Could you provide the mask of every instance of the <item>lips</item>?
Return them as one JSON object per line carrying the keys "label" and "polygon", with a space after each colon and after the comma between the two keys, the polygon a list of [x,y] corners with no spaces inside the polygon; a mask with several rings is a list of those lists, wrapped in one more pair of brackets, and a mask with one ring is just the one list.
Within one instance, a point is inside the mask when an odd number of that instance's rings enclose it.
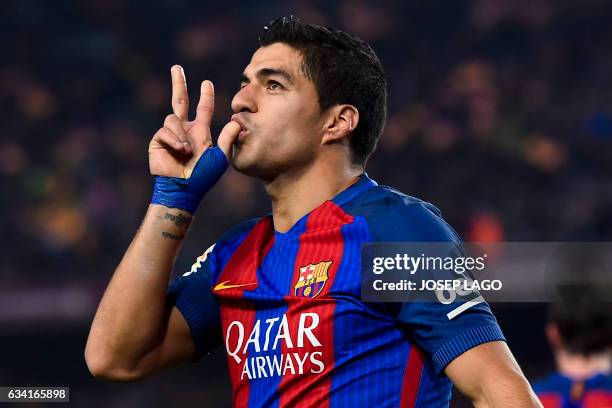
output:
{"label": "lips", "polygon": [[233,114],[235,115],[232,115],[231,120],[234,121],[240,125],[241,129],[241,133],[244,131],[248,131],[248,129],[244,123],[244,122],[241,117],[237,114]]}
{"label": "lips", "polygon": [[240,125],[241,129],[241,131],[239,132],[237,140],[239,142],[243,141],[249,131],[249,130],[244,123],[243,119],[237,114],[234,114],[231,118],[232,121],[234,121]]}

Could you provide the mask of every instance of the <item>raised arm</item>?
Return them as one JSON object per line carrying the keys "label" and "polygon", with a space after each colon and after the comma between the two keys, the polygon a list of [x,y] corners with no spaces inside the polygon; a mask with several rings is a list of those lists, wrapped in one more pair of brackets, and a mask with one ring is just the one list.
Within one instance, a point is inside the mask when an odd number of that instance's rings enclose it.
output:
{"label": "raised arm", "polygon": [[89,369],[95,377],[117,381],[128,381],[141,378],[171,366],[194,358],[196,351],[188,325],[179,311],[167,303],[166,296],[171,270],[194,213],[202,197],[216,182],[226,169],[232,143],[240,130],[240,125],[230,121],[223,129],[218,140],[219,148],[212,147],[210,124],[214,108],[214,91],[211,81],[203,81],[195,121],[187,121],[189,101],[184,73],[181,67],[175,66],[171,69],[172,81],[172,101],[173,113],[167,117],[162,128],[155,133],[149,145],[149,162],[151,174],[157,176],[152,202],[140,228],[116,270],[104,294],[92,324],[85,351],[85,358]]}

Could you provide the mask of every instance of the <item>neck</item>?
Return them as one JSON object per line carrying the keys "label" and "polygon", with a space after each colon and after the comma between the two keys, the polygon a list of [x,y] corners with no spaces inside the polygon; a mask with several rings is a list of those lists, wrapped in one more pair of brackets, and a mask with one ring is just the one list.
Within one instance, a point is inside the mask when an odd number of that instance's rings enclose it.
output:
{"label": "neck", "polygon": [[598,374],[609,374],[611,371],[611,358],[610,353],[605,352],[588,356],[570,353],[565,350],[559,350],[555,356],[559,372],[563,375],[571,379],[579,381],[583,381]]}
{"label": "neck", "polygon": [[357,181],[359,176],[364,173],[362,169],[357,169],[346,166],[339,167],[333,163],[329,165],[316,165],[281,174],[270,180],[264,181],[266,190],[271,200],[274,227],[276,231],[286,232],[301,218],[306,214],[319,206],[325,201],[330,199]]}

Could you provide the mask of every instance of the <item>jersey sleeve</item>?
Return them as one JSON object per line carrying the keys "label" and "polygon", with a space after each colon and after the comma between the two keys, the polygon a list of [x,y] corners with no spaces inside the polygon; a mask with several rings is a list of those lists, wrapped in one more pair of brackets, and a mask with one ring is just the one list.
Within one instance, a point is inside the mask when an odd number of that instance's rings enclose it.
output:
{"label": "jersey sleeve", "polygon": [[176,306],[184,317],[190,327],[192,338],[199,353],[205,355],[221,344],[221,328],[219,306],[212,292],[212,267],[215,257],[213,244],[204,254],[197,258],[196,262],[192,265],[191,270],[173,281],[170,285],[167,293],[168,301]]}
{"label": "jersey sleeve", "polygon": [[[466,304],[466,300],[457,297],[456,301],[446,304],[439,302],[418,302],[392,303],[387,305],[397,320],[406,327],[412,340],[432,359],[437,372],[441,372],[453,360],[466,351],[482,343],[500,340],[505,341],[504,336],[488,304],[481,298],[476,297]],[[437,208],[430,204],[414,198],[396,193],[389,193],[380,204],[380,208],[370,212],[368,224],[374,242],[446,242],[455,243],[461,248],[461,241],[457,233],[445,222]]]}

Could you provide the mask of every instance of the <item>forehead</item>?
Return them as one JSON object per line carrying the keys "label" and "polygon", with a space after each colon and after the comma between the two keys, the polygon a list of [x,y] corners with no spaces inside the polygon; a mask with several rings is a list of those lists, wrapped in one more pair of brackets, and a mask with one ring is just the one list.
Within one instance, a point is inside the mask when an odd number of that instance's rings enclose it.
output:
{"label": "forehead", "polygon": [[303,57],[299,51],[283,43],[276,43],[257,49],[253,55],[249,64],[244,71],[249,77],[264,68],[273,68],[282,69],[288,72],[293,78],[304,77],[302,66]]}

